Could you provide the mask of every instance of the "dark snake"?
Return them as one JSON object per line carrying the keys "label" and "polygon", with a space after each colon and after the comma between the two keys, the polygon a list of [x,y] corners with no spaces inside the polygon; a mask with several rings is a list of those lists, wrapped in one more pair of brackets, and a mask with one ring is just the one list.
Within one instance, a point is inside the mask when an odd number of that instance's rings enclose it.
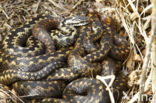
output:
{"label": "dark snake", "polygon": [[[57,32],[52,30],[52,32],[58,33],[63,33],[63,27],[61,26],[68,25],[73,25],[72,22],[65,24],[66,19],[62,22],[60,18],[55,18],[50,16],[46,16],[42,15],[32,19],[23,26],[18,28],[14,30],[5,37],[2,43],[0,53],[0,64],[3,70],[0,75],[0,83],[8,85],[15,83],[11,86],[21,95],[30,95],[40,97],[45,97],[39,102],[46,103],[51,102],[62,103],[66,103],[70,102],[74,103],[78,102],[82,103],[102,103],[105,101],[109,101],[108,93],[104,89],[103,84],[99,81],[92,78],[88,78],[76,79],[85,76],[90,77],[92,73],[96,75],[102,70],[100,64],[95,62],[103,61],[107,55],[109,55],[114,58],[120,60],[125,60],[127,57],[130,49],[127,41],[122,38],[115,33],[112,28],[113,24],[113,20],[110,18],[108,18],[103,21],[99,21],[101,15],[96,12],[92,12],[88,14],[89,22],[87,25],[88,20],[84,17],[76,17],[76,19],[80,19],[80,25],[77,24],[71,27],[75,28],[74,26],[81,26],[76,29],[72,29],[68,35],[72,35],[72,36],[76,41],[73,47],[65,47],[64,48],[63,44],[72,45],[73,40],[66,38],[67,41],[63,40],[55,39],[48,36],[51,29],[57,29],[62,30],[61,32]],[[59,45],[63,46],[62,48],[56,51],[56,48],[54,44],[60,42]],[[67,68],[60,68],[68,61],[69,65]],[[118,87],[122,81],[115,83],[114,89]],[[71,34],[76,31],[80,36],[75,36]],[[61,92],[63,92],[62,96],[64,100],[60,99],[52,99],[55,98],[60,98]],[[38,50],[41,48],[46,48],[46,51]],[[56,38],[59,37],[53,33],[52,36]],[[95,42],[100,40],[98,47]],[[47,92],[53,92],[52,96]],[[31,40],[26,41],[29,36]],[[83,96],[78,96],[74,94],[82,95]],[[35,103],[36,100],[30,101]],[[123,79],[119,79],[115,79],[118,81]],[[47,89],[42,91],[42,88]],[[33,37],[30,35],[33,33]],[[63,35],[60,34],[60,38]],[[90,90],[87,88],[93,88]],[[89,31],[94,31],[92,33]],[[62,37],[62,39],[66,37]]]}

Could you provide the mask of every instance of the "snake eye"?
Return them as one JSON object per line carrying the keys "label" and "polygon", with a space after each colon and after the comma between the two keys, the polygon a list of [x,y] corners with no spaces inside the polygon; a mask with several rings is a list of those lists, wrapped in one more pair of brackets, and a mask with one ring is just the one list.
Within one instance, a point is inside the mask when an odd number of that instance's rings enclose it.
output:
{"label": "snake eye", "polygon": [[71,17],[65,18],[64,21],[65,26],[66,25],[79,26],[85,25],[88,24],[88,20],[89,22],[88,17],[82,16],[73,16]]}

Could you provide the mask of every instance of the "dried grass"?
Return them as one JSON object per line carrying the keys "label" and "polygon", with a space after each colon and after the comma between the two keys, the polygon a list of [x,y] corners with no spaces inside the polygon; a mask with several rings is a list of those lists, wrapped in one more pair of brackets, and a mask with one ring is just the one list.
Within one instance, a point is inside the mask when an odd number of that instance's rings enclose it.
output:
{"label": "dried grass", "polygon": [[[36,15],[44,13],[49,14],[55,16],[64,16],[72,14],[78,14],[85,13],[86,9],[90,9],[91,8],[96,10],[100,12],[104,17],[106,16],[110,16],[117,19],[120,25],[121,22],[120,28],[124,28],[125,32],[128,36],[130,41],[131,47],[131,52],[129,58],[126,62],[126,69],[130,78],[128,82],[131,83],[130,89],[127,93],[130,98],[127,98],[130,100],[122,100],[122,103],[133,103],[138,99],[137,96],[135,96],[131,97],[131,94],[136,95],[138,94],[139,90],[138,88],[140,83],[140,75],[142,71],[141,67],[142,67],[143,60],[145,56],[144,51],[146,50],[145,46],[148,42],[151,28],[151,9],[153,5],[151,4],[150,0],[108,0],[110,1],[104,0],[96,0],[94,1],[84,0],[34,0],[1,0],[0,3],[0,40],[2,40],[5,35],[12,29],[17,27],[25,23],[26,19],[32,18]],[[145,89],[146,90],[145,94],[152,94],[151,89],[151,76],[149,76],[151,67],[149,62],[147,69],[148,70],[146,74],[144,75],[148,77],[146,82]],[[137,80],[132,78],[135,76],[139,79]],[[13,96],[9,93],[6,93],[10,96],[8,97]],[[149,102],[148,100],[146,103]],[[13,98],[15,97],[14,95]]]}

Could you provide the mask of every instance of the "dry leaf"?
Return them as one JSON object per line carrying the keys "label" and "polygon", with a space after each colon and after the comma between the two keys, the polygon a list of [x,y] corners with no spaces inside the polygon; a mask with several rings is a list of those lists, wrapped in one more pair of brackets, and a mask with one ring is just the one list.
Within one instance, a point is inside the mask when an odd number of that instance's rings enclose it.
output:
{"label": "dry leaf", "polygon": [[128,77],[129,77],[129,81],[128,82],[129,86],[133,86],[135,83],[135,85],[139,85],[139,74],[142,72],[138,70],[135,70],[131,72]]}
{"label": "dry leaf", "polygon": [[134,54],[133,59],[135,61],[142,61],[141,56],[137,54]]}
{"label": "dry leaf", "polygon": [[134,52],[131,52],[129,57],[126,63],[126,67],[130,70],[133,70],[134,67],[133,64],[134,61],[133,60]]}

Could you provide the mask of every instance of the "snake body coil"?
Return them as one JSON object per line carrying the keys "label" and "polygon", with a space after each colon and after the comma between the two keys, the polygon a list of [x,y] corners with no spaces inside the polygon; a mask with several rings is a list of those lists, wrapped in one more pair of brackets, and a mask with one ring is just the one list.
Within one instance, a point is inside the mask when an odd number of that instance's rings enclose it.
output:
{"label": "snake body coil", "polygon": [[[129,47],[128,42],[121,37],[117,35],[113,29],[113,23],[112,19],[108,18],[102,21],[99,13],[95,12],[90,12],[87,17],[81,16],[77,16],[65,18],[65,19],[42,15],[32,19],[23,26],[16,29],[11,32],[6,36],[2,42],[2,48],[0,51],[0,64],[2,71],[0,74],[0,83],[10,85],[16,90],[19,95],[28,95],[32,98],[25,98],[33,103],[52,103],[50,102],[59,103],[105,103],[103,102],[110,103],[109,97],[104,85],[97,79],[89,78],[90,76],[94,77],[101,72],[101,75],[107,74],[108,75],[112,73],[112,69],[110,61],[105,58],[109,55],[115,59],[123,61],[128,55],[129,51]],[[119,86],[123,87],[126,86],[120,83],[126,79],[121,79],[114,83],[114,88],[117,88]],[[108,67],[106,72],[101,65]],[[33,97],[40,97],[34,99]],[[110,63],[106,63],[107,60]],[[113,92],[117,93],[118,91]]]}

